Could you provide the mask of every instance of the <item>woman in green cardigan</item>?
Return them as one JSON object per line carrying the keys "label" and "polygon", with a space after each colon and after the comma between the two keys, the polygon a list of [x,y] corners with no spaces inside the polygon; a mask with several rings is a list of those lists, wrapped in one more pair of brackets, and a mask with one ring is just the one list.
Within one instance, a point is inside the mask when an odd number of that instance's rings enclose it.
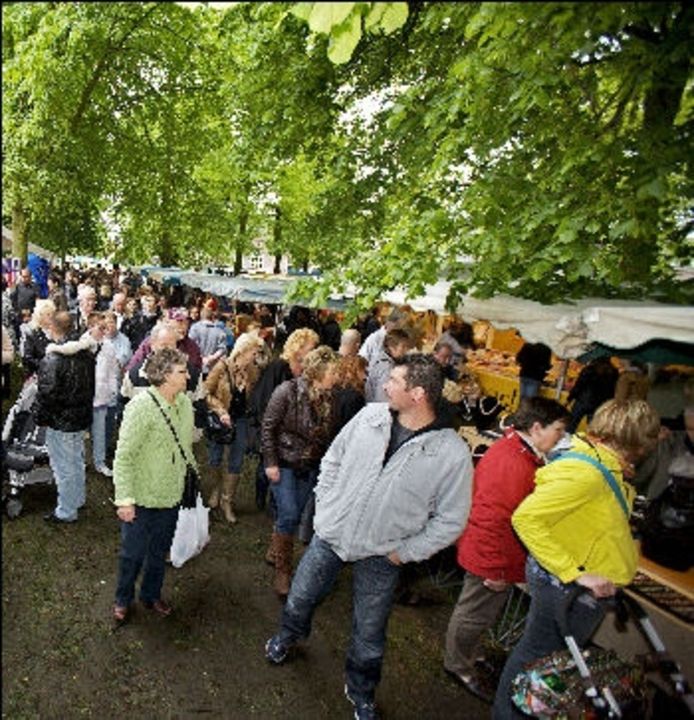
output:
{"label": "woman in green cardigan", "polygon": [[145,373],[151,385],[149,390],[136,396],[126,407],[120,431],[113,469],[117,514],[121,524],[121,547],[113,619],[118,624],[125,622],[135,594],[135,583],[144,565],[139,597],[144,607],[167,617],[173,608],[161,598],[161,588],[164,580],[166,555],[170,548],[175,530],[186,470],[186,461],[195,466],[192,444],[193,430],[193,407],[185,392],[188,375],[186,356],[178,350],[166,348],[152,353],[145,366]]}

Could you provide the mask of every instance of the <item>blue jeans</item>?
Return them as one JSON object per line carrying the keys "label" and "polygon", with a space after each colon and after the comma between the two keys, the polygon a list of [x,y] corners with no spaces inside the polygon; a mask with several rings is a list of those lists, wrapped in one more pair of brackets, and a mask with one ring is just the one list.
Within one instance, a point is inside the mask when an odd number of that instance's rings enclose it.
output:
{"label": "blue jeans", "polygon": [[[566,648],[558,623],[558,612],[565,598],[574,587],[574,583],[564,584],[548,573],[530,555],[526,565],[526,575],[531,602],[523,635],[511,653],[503,669],[494,700],[493,713],[494,720],[503,720],[527,718],[514,704],[511,698],[513,681],[526,663]],[[606,604],[610,601],[596,600],[588,591],[573,603],[568,616],[568,628],[580,646],[585,645],[593,634],[604,617]]]}
{"label": "blue jeans", "polygon": [[110,453],[114,435],[119,422],[118,419],[118,405],[115,404],[111,406],[107,406],[107,409],[105,423],[105,440],[107,453]]}
{"label": "blue jeans", "polygon": [[294,534],[299,524],[304,507],[316,483],[318,475],[318,470],[312,470],[298,471],[290,468],[280,467],[280,480],[276,483],[271,483],[271,489],[275,502],[277,512],[275,523],[275,532],[283,534]]}
{"label": "blue jeans", "polygon": [[165,572],[165,560],[171,546],[178,518],[178,507],[155,509],[136,506],[136,516],[132,523],[121,522],[121,546],[115,602],[118,606],[127,607],[134,601],[136,580],[144,563],[144,570],[140,590],[140,600],[144,602],[153,602],[160,599]]}
{"label": "blue jeans", "polygon": [[85,504],[86,496],[84,450],[84,435],[82,431],[76,432],[64,432],[48,427],[46,431],[46,441],[51,469],[56,479],[57,491],[57,505],[54,511],[55,516],[62,520],[73,521],[77,519],[79,509]]}
{"label": "blue jeans", "polygon": [[244,417],[234,420],[235,430],[235,434],[233,442],[228,446],[216,443],[208,440],[208,465],[211,467],[221,467],[225,448],[229,447],[228,458],[228,473],[237,474],[241,472],[247,444],[248,432],[248,419]]}
{"label": "blue jeans", "polygon": [[[346,679],[350,697],[357,701],[373,701],[376,687],[380,680],[386,637],[386,629],[400,570],[384,556],[373,556],[353,562],[353,603],[352,632],[346,660]],[[315,609],[331,590],[344,563],[335,553],[327,542],[314,535],[298,566],[281,618],[280,640],[288,647],[310,634],[312,617]]]}
{"label": "blue jeans", "polygon": [[107,435],[107,421],[109,410],[109,406],[104,405],[93,407],[93,417],[91,430],[92,453],[94,466],[98,468],[103,467],[106,463]]}

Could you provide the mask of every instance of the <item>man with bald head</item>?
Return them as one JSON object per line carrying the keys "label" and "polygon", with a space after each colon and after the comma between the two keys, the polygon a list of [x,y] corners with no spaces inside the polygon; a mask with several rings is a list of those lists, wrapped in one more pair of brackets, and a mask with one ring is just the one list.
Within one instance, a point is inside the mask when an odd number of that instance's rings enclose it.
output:
{"label": "man with bald head", "polygon": [[81,285],[78,290],[78,308],[76,312],[73,316],[73,334],[78,337],[83,335],[88,329],[88,317],[96,310],[98,299],[96,291],[91,285]]}
{"label": "man with bald head", "polygon": [[117,328],[120,332],[124,316],[127,297],[124,292],[116,292],[112,298],[111,309],[116,315]]}
{"label": "man with bald head", "polygon": [[342,334],[339,349],[339,354],[344,357],[355,356],[358,354],[361,343],[361,336],[358,330],[352,328],[345,330]]}
{"label": "man with bald head", "polygon": [[150,336],[149,352],[140,360],[133,365],[129,365],[122,382],[120,393],[123,405],[136,395],[150,386],[143,369],[147,358],[153,352],[166,348],[175,349],[178,337],[175,329],[166,323],[160,322],[152,330]]}

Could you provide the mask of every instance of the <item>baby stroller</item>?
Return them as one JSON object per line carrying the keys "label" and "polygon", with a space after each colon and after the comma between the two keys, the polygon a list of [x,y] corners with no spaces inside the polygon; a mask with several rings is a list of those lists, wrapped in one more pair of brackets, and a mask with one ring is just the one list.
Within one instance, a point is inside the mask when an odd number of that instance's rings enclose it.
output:
{"label": "baby stroller", "polygon": [[35,378],[31,378],[25,384],[16,402],[9,412],[3,427],[2,438],[3,459],[2,500],[8,517],[13,519],[19,516],[23,507],[21,492],[28,485],[43,483],[54,484],[54,479],[49,464],[48,452],[45,441],[45,429],[36,425],[31,409],[36,396],[37,386]]}

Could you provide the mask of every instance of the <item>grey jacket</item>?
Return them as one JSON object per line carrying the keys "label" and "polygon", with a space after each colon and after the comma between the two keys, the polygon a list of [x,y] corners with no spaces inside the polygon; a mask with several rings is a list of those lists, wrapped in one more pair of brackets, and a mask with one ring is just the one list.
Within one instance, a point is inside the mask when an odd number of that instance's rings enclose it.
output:
{"label": "grey jacket", "polygon": [[350,561],[396,551],[403,562],[424,560],[457,540],[466,523],[470,508],[473,469],[469,450],[461,438],[450,428],[426,431],[409,439],[383,464],[391,433],[392,416],[386,403],[369,404],[351,420],[334,440],[322,460],[320,476],[315,490],[316,506],[314,525],[317,536],[329,543],[341,560]]}
{"label": "grey jacket", "polygon": [[394,366],[394,359],[383,349],[374,356],[368,368],[368,372],[365,387],[365,399],[367,403],[382,403],[387,401],[387,395],[385,394],[384,385],[388,381],[391,371]]}

